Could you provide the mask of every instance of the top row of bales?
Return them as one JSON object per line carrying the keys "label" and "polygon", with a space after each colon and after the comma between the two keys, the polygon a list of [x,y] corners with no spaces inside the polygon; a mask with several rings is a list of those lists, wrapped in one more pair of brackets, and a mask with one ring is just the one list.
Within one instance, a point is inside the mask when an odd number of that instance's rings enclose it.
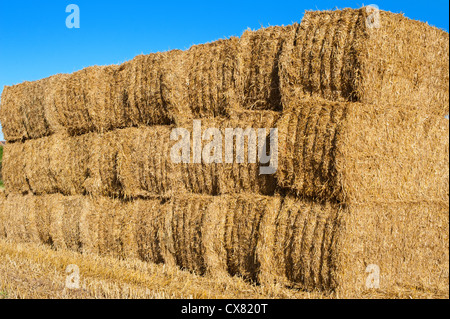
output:
{"label": "top row of bales", "polygon": [[412,106],[418,107],[427,115],[445,116],[449,111],[449,33],[423,23],[406,18],[402,15],[386,12],[372,13],[363,8],[358,10],[348,9],[338,11],[306,12],[301,24],[264,28],[257,31],[247,31],[239,38],[232,38],[195,46],[185,51],[176,50],[139,56],[120,65],[89,67],[72,74],[60,74],[34,82],[29,82],[7,87],[3,90],[0,117],[6,141],[12,142],[34,139],[62,132],[75,135],[91,132],[101,132],[132,126],[177,124],[187,119],[208,117],[227,116],[240,109],[280,111],[298,104],[296,100],[311,96],[336,101],[354,101],[382,106],[396,104],[406,109]]}

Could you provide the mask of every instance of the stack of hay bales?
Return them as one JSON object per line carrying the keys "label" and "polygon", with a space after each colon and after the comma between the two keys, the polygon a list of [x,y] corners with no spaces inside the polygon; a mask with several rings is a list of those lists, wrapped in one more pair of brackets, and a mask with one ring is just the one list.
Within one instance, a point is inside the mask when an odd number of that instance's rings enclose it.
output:
{"label": "stack of hay bales", "polygon": [[[367,288],[369,264],[380,268],[380,289],[389,290],[404,287],[444,291],[448,289],[449,181],[449,123],[443,116],[448,113],[448,33],[396,14],[381,12],[379,29],[367,25],[368,12],[364,9],[306,13],[301,24],[245,32],[241,38],[232,38],[177,51],[140,56],[119,66],[93,67],[68,75],[58,75],[39,81],[8,87],[3,91],[0,116],[6,140],[3,172],[6,190],[0,198],[0,236],[10,240],[40,242],[61,249],[172,264],[202,274],[218,275],[229,274],[266,284],[279,283],[310,290],[334,291],[339,296],[360,296]],[[201,119],[203,133],[208,128],[278,128],[278,169],[274,175],[259,175],[259,163],[191,163],[173,163],[169,152],[175,143],[169,138],[174,127],[183,127],[192,133],[193,119]],[[222,156],[226,144],[222,139]]]}

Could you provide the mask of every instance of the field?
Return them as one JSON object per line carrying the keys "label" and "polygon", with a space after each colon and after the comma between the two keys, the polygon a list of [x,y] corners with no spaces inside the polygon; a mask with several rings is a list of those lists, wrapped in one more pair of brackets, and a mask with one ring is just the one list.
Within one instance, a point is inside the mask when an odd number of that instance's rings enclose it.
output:
{"label": "field", "polygon": [[306,13],[300,24],[245,31],[240,38],[233,37],[181,50],[142,55],[119,65],[92,66],[71,74],[58,74],[42,80],[4,87],[0,116],[6,143],[0,151],[3,181],[0,185],[0,298],[117,298],[224,299],[449,298],[449,121],[444,117],[449,111],[449,33],[395,13],[380,11],[381,26],[372,26],[367,8]]}

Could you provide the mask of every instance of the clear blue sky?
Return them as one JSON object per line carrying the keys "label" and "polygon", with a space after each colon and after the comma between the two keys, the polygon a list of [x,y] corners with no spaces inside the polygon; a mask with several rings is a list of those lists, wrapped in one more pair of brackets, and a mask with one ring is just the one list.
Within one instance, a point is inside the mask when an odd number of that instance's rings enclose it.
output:
{"label": "clear blue sky", "polygon": [[[42,1],[32,0],[13,1],[9,0],[0,0],[0,94],[5,86],[39,79],[58,73],[70,73],[91,65],[117,64],[131,59],[136,55],[172,49],[186,49],[195,44],[203,43],[230,36],[239,36],[247,28],[257,29],[261,26],[276,25],[285,25],[300,21],[305,10],[319,10],[348,7],[355,8],[370,4],[376,4],[383,10],[405,13],[407,17],[427,22],[448,31],[449,27],[449,1],[375,1],[369,2],[336,0],[332,1],[302,0],[290,1],[211,1],[161,1],[139,0],[114,1],[96,0],[46,0]],[[68,15],[65,11],[66,6],[73,3],[79,5],[81,21],[80,29],[66,29],[65,20]],[[0,131],[0,141],[4,137]]]}

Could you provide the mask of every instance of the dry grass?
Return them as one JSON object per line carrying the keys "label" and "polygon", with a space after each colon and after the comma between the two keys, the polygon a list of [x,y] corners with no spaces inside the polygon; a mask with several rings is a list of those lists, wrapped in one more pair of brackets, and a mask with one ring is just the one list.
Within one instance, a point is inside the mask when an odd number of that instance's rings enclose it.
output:
{"label": "dry grass", "polygon": [[[204,277],[173,267],[144,262],[132,259],[121,261],[115,258],[81,254],[65,250],[55,251],[43,245],[24,243],[13,243],[0,239],[0,298],[25,299],[47,299],[114,298],[177,299],[252,299],[285,298],[306,299],[329,298],[324,294],[303,292],[277,286],[267,287],[251,285],[239,278],[226,276],[210,277]],[[65,288],[67,266],[73,264],[80,268],[80,290],[72,290]]]}

